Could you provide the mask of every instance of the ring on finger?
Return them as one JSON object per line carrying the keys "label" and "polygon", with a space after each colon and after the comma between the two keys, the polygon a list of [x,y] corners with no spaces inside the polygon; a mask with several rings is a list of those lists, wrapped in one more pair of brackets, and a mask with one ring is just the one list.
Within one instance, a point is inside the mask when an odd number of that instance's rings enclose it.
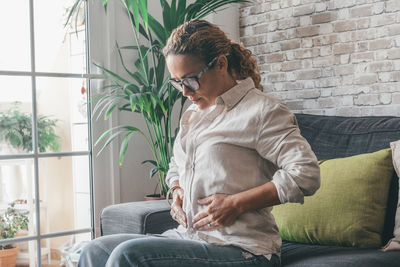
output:
{"label": "ring on finger", "polygon": [[210,228],[213,226],[212,223],[208,223],[207,226]]}

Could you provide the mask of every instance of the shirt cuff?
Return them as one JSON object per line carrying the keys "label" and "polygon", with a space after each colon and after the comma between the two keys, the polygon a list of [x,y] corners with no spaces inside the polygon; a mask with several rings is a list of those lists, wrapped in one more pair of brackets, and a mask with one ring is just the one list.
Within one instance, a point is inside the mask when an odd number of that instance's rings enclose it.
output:
{"label": "shirt cuff", "polygon": [[278,170],[274,175],[272,181],[270,182],[274,183],[278,193],[278,197],[282,205],[283,204],[289,202],[299,203],[303,204],[304,202],[304,195],[303,193],[292,178],[286,173],[282,170]]}
{"label": "shirt cuff", "polygon": [[171,188],[172,183],[173,183],[178,180],[179,180],[179,176],[177,174],[176,176],[168,177],[166,178],[166,182],[169,188],[170,186]]}

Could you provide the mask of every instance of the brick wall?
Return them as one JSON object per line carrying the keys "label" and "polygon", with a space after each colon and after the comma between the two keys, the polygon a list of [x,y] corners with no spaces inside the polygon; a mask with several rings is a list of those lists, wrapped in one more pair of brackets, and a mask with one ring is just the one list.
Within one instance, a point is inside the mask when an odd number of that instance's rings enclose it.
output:
{"label": "brick wall", "polygon": [[292,111],[305,113],[347,116],[388,115],[400,116],[400,0],[257,0],[240,6],[240,38],[244,45],[257,55],[258,61],[262,74],[262,83],[265,91],[283,100]]}

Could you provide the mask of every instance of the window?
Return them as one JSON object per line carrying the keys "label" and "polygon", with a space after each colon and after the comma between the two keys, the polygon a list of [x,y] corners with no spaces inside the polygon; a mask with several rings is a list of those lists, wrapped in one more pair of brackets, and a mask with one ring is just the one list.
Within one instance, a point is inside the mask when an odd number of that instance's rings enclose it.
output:
{"label": "window", "polygon": [[17,0],[3,2],[0,11],[0,33],[3,37],[0,46],[0,214],[4,213],[11,204],[18,211],[27,216],[27,229],[20,230],[17,234],[0,240],[0,245],[15,243],[19,249],[17,263],[33,266],[41,266],[50,263],[66,263],[75,261],[74,249],[90,239],[94,234],[94,228],[92,183],[92,163],[90,105],[91,80],[102,79],[102,75],[90,74],[87,16],[88,10],[84,5],[75,14],[71,24],[64,25],[74,0]]}

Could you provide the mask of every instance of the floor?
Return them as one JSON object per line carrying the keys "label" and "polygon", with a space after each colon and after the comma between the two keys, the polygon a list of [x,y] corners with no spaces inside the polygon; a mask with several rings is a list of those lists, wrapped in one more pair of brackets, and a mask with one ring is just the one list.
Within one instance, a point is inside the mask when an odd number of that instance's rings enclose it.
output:
{"label": "floor", "polygon": [[[60,262],[58,261],[53,261],[50,263],[42,263],[42,267],[60,267]],[[16,267],[29,267],[29,263],[25,263],[27,264],[17,264]]]}
{"label": "floor", "polygon": [[[53,249],[51,251],[51,257],[52,259],[50,263],[47,262],[47,258],[43,258],[42,261],[42,267],[64,267],[67,265],[60,265],[60,254],[57,250]],[[15,265],[17,266],[15,267],[29,267],[29,263],[19,263]]]}

